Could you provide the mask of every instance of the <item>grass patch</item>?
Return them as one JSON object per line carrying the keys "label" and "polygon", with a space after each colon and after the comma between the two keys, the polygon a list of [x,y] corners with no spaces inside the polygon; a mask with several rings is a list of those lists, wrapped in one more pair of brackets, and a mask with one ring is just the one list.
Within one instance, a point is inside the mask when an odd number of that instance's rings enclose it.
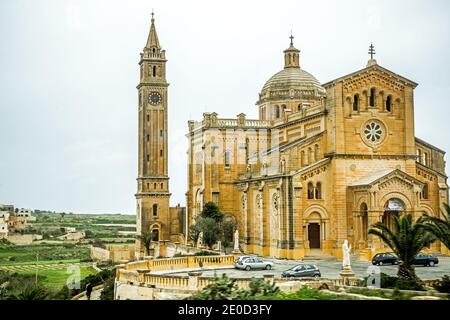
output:
{"label": "grass patch", "polygon": [[[47,288],[54,290],[58,290],[62,287],[66,285],[67,280],[70,275],[64,267],[63,269],[59,269],[39,270],[38,272],[38,276],[42,277],[42,284]],[[90,275],[97,274],[96,270],[91,267],[80,267],[80,281]],[[27,275],[35,275],[36,271],[29,270],[25,271],[17,271],[17,273]]]}

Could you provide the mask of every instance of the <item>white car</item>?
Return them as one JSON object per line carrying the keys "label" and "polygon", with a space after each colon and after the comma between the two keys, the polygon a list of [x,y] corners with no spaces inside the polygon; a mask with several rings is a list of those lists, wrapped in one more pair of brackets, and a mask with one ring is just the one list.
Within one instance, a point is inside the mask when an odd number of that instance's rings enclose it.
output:
{"label": "white car", "polygon": [[235,268],[239,268],[238,265],[242,264],[242,261],[248,258],[252,258],[257,256],[249,255],[241,255],[243,256],[239,256],[234,262],[234,264]]}
{"label": "white car", "polygon": [[273,267],[273,263],[269,261],[262,260],[261,258],[257,257],[248,257],[244,259],[243,259],[235,265],[236,267],[237,268],[249,271],[253,269],[260,269],[271,270]]}

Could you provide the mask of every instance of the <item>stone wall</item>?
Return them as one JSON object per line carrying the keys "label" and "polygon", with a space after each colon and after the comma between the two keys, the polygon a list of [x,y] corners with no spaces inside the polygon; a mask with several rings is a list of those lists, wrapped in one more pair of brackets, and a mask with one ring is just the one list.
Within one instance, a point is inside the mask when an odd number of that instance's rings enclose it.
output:
{"label": "stone wall", "polygon": [[24,235],[9,235],[7,239],[8,241],[17,245],[23,245],[30,244],[34,241],[43,239],[41,235],[30,234],[26,234]]}

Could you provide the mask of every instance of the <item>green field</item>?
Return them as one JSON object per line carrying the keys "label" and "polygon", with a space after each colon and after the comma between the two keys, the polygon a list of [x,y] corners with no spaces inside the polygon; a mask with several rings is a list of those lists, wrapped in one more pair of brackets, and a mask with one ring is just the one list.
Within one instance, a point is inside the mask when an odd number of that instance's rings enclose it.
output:
{"label": "green field", "polygon": [[[71,275],[67,273],[67,269],[56,269],[42,270],[38,270],[38,276],[45,277],[42,281],[42,284],[46,287],[53,290],[59,290],[66,285],[67,279]],[[80,269],[80,281],[89,275],[97,273],[92,267],[81,266]],[[20,271],[17,273],[22,274],[36,275],[36,270],[29,270],[27,271]]]}
{"label": "green field", "polygon": [[[27,281],[34,283],[34,278],[37,269],[39,283],[44,286],[52,292],[59,292],[66,284],[68,278],[72,275],[66,272],[71,264],[79,264],[80,270],[80,280],[97,273],[91,264],[90,251],[90,245],[101,245],[118,241],[125,242],[134,242],[134,235],[121,234],[120,231],[135,231],[135,216],[131,215],[111,214],[99,215],[46,212],[41,211],[33,214],[36,218],[31,227],[20,233],[39,234],[43,236],[43,240],[27,245],[16,245],[0,240],[0,272],[11,275],[18,274],[22,277],[29,276]],[[64,227],[75,227],[77,231],[85,231],[86,238],[76,241],[66,241],[58,240],[59,236],[65,234]],[[16,290],[20,291],[23,285],[18,284]]]}
{"label": "green field", "polygon": [[97,239],[102,239],[107,242],[116,239],[121,239],[125,240],[134,237],[131,235],[125,235],[120,233],[120,231],[135,231],[135,225],[136,221],[134,215],[112,214],[84,214],[62,213],[46,212],[40,211],[33,214],[36,218],[31,229],[27,230],[27,233],[33,233],[42,235],[45,240],[53,240],[64,234],[63,227],[74,227],[78,231],[84,231],[87,237],[80,242],[85,243]]}
{"label": "green field", "polygon": [[60,243],[62,244],[40,244],[22,245],[0,244],[0,265],[31,264],[35,264],[38,257],[39,264],[46,263],[76,262],[90,261],[90,250],[88,245],[77,245]]}

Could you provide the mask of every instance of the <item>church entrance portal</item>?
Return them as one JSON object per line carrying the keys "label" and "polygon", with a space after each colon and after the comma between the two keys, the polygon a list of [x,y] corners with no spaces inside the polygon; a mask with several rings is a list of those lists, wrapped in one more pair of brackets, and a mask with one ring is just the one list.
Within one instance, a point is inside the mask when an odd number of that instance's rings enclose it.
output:
{"label": "church entrance portal", "polygon": [[308,237],[310,249],[320,249],[320,227],[319,223],[310,223],[308,226]]}
{"label": "church entrance portal", "polygon": [[390,230],[394,230],[394,216],[399,218],[400,213],[405,210],[405,207],[403,202],[399,199],[394,198],[387,201],[384,208],[384,213],[382,219],[382,223],[386,225]]}

